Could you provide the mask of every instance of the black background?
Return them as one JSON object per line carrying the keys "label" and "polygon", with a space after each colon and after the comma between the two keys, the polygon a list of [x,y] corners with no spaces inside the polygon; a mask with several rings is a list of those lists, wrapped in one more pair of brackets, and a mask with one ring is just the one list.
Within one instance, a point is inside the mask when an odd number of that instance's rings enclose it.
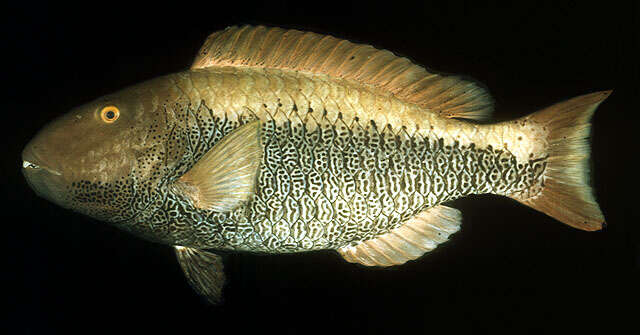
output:
{"label": "black background", "polygon": [[[1,324],[7,334],[177,332],[344,333],[431,333],[435,331],[493,333],[553,332],[560,330],[572,333],[604,327],[617,334],[637,317],[640,252],[637,196],[637,136],[639,105],[639,5],[632,2],[594,2],[521,3],[516,5],[428,4],[415,6],[391,1],[383,5],[292,1],[271,1],[259,5],[237,0],[203,6],[186,1],[145,5],[102,3],[68,6],[23,2],[4,8],[2,43],[3,119],[2,184],[4,261],[2,302],[6,307]],[[601,105],[593,120],[593,167],[595,191],[608,223],[606,230],[590,233],[573,229],[511,200],[495,196],[473,196],[449,204],[463,212],[463,229],[445,244],[419,260],[391,269],[374,269],[347,263],[332,251],[287,255],[231,254],[225,257],[228,280],[224,306],[210,307],[188,287],[170,247],[147,242],[37,198],[20,174],[22,148],[46,122],[75,106],[134,83],[187,68],[207,35],[226,26],[249,23],[310,30],[383,47],[441,72],[466,74],[487,85],[496,101],[495,120],[512,119],[574,96],[612,88],[615,92]]]}

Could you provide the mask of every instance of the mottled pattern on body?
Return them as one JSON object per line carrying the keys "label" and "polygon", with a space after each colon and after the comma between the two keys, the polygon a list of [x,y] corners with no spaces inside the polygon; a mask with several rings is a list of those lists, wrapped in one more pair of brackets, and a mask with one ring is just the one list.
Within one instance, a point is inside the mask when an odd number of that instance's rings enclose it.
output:
{"label": "mottled pattern on body", "polygon": [[[539,191],[546,162],[544,157],[531,153],[526,161],[521,159],[525,150],[514,148],[521,136],[515,129],[506,137],[495,124],[486,126],[445,119],[369,89],[322,77],[310,77],[298,73],[224,70],[220,72],[182,73],[157,79],[150,85],[163,99],[155,98],[148,105],[156,116],[143,134],[137,135],[158,143],[138,155],[131,174],[113,185],[82,182],[72,185],[74,200],[98,203],[106,198],[115,201],[122,215],[111,219],[121,227],[153,240],[186,246],[269,252],[291,252],[353,245],[389,231],[423,210],[449,200],[475,193],[514,194],[520,192],[529,196]],[[262,123],[261,142],[264,149],[255,195],[246,203],[227,214],[194,208],[190,200],[170,186],[222,138],[241,125],[258,118]],[[422,116],[409,123],[393,114]],[[126,199],[109,196],[112,194],[127,195]]]}
{"label": "mottled pattern on body", "polygon": [[22,167],[26,180],[39,196],[153,241],[173,246],[188,283],[212,304],[221,303],[225,278],[222,257],[205,249],[284,253],[334,248],[346,261],[369,266],[392,266],[415,260],[442,244],[461,228],[463,213],[442,203],[471,194],[489,193],[507,196],[580,230],[601,230],[605,220],[589,184],[589,133],[592,114],[611,91],[597,92],[576,97],[511,121],[486,124],[495,106],[488,90],[470,79],[434,73],[388,51],[309,32],[243,25],[210,34],[188,71],[158,77],[100,98],[72,110],[48,124],[24,147]]}
{"label": "mottled pattern on body", "polygon": [[435,131],[412,126],[398,126],[364,117],[352,111],[329,109],[314,110],[309,103],[298,104],[295,100],[285,106],[276,91],[274,101],[264,102],[255,109],[250,106],[222,114],[209,107],[205,100],[195,101],[181,97],[176,103],[161,106],[178,121],[169,139],[181,137],[187,144],[176,158],[182,157],[171,176],[174,180],[185,172],[222,137],[249,120],[260,118],[263,123],[261,137],[264,153],[255,194],[248,203],[228,213],[219,213],[194,208],[187,198],[171,190],[169,178],[153,204],[137,217],[130,228],[143,234],[153,233],[152,238],[187,246],[270,252],[287,252],[332,248],[355,244],[387,232],[426,208],[469,194],[478,193],[507,194],[527,190],[540,181],[546,162],[542,159],[532,159],[523,163],[517,161],[514,155],[502,147],[478,146],[472,141],[439,136]]}

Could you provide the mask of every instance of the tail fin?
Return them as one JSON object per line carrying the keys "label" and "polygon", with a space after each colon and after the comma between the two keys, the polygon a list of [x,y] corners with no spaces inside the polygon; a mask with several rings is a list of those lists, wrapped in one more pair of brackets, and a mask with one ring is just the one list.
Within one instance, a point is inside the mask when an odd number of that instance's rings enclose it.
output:
{"label": "tail fin", "polygon": [[597,107],[604,99],[610,95],[611,91],[603,91],[577,97],[554,105],[531,115],[526,118],[537,122],[547,129],[548,133],[547,141],[549,145],[548,157],[543,189],[539,194],[529,199],[515,199],[566,224],[579,229],[590,231],[601,229],[604,222],[604,217],[594,197],[593,192],[589,184],[589,166],[590,148],[588,139],[591,125],[590,120]]}

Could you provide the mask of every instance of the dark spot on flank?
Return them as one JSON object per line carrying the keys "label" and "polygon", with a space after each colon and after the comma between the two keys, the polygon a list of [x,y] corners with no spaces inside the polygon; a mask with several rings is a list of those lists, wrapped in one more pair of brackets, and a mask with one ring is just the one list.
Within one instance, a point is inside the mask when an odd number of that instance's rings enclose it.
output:
{"label": "dark spot on flank", "polygon": [[523,139],[522,138],[520,135],[518,138],[519,141]]}

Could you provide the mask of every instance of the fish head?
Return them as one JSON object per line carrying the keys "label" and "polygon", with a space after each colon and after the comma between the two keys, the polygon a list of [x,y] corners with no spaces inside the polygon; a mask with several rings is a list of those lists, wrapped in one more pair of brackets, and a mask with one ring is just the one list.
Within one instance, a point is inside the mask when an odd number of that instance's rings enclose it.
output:
{"label": "fish head", "polygon": [[150,192],[161,180],[165,167],[164,146],[167,135],[161,132],[167,128],[157,100],[152,92],[154,83],[147,83],[120,91],[73,109],[45,126],[25,147],[22,154],[24,175],[29,184],[38,195],[59,205],[104,221],[117,222],[131,218],[150,201]]}

